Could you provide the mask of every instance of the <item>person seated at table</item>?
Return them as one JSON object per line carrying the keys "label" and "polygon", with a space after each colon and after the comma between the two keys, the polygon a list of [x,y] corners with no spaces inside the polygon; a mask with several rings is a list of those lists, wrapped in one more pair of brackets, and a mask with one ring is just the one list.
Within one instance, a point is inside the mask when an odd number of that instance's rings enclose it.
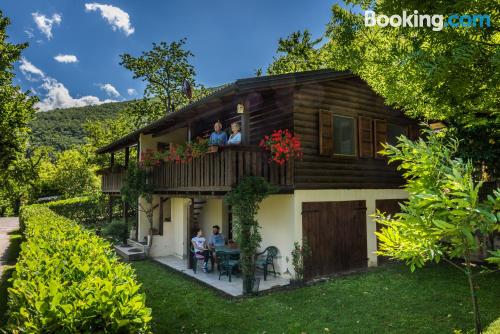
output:
{"label": "person seated at table", "polygon": [[224,235],[220,233],[220,228],[217,224],[213,226],[212,235],[208,238],[208,243],[209,247],[212,251],[214,261],[216,261],[216,247],[224,246],[225,244],[225,240]]}
{"label": "person seated at table", "polygon": [[210,258],[210,251],[207,245],[206,239],[203,237],[203,233],[201,229],[199,229],[196,236],[191,239],[191,241],[195,254],[203,256],[204,263],[203,268],[203,272],[207,272],[208,270],[208,261]]}
{"label": "person seated at table", "polygon": [[225,131],[222,131],[222,123],[218,120],[214,125],[214,131],[210,136],[209,141],[209,145],[214,146],[219,146],[226,145],[227,141],[227,135]]}
{"label": "person seated at table", "polygon": [[241,136],[240,127],[239,123],[235,122],[234,121],[231,125],[231,130],[232,132],[227,142],[228,145],[239,145],[241,142]]}

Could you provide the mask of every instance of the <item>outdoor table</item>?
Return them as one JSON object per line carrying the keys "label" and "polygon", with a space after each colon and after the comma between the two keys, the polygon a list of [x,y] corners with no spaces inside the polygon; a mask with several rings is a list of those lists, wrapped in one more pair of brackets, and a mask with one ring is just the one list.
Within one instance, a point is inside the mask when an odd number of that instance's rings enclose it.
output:
{"label": "outdoor table", "polygon": [[238,248],[231,248],[227,246],[216,246],[215,248],[216,252],[222,251],[223,252],[227,253],[231,255],[236,255],[239,257],[241,250]]}

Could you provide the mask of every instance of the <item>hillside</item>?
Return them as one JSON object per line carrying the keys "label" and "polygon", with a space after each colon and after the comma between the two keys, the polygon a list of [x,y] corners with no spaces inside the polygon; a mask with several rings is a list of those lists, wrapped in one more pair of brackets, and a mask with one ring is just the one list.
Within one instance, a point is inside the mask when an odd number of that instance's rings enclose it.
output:
{"label": "hillside", "polygon": [[128,102],[121,102],[109,103],[98,105],[74,108],[58,109],[45,112],[38,112],[30,125],[32,130],[30,142],[34,146],[48,146],[53,147],[59,151],[67,149],[75,145],[79,145],[84,143],[85,132],[83,126],[87,121],[96,121],[113,118],[117,117],[119,111],[124,108]]}

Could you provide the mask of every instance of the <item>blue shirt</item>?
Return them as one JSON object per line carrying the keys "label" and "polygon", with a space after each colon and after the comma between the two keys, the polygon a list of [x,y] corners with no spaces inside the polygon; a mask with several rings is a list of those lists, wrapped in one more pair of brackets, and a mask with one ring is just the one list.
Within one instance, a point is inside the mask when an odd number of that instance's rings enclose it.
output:
{"label": "blue shirt", "polygon": [[226,132],[222,131],[218,133],[214,131],[210,136],[209,143],[209,145],[225,145],[227,141],[227,136]]}
{"label": "blue shirt", "polygon": [[209,245],[218,246],[223,246],[225,245],[225,241],[224,236],[220,233],[218,234],[212,234],[209,238]]}
{"label": "blue shirt", "polygon": [[239,132],[235,134],[232,134],[227,142],[228,145],[235,144],[240,144],[241,142],[241,132]]}

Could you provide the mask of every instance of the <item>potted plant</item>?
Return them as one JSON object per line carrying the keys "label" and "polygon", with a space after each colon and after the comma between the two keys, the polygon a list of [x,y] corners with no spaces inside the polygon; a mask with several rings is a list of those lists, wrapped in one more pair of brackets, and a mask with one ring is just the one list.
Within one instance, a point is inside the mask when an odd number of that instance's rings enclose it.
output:
{"label": "potted plant", "polygon": [[294,275],[290,282],[291,285],[304,285],[304,258],[305,258],[311,255],[311,251],[308,243],[306,239],[303,239],[301,244],[297,240],[294,244],[293,249],[291,253],[292,259],[292,265],[294,269]]}
{"label": "potted plant", "polygon": [[303,155],[300,138],[287,129],[283,130],[275,130],[272,135],[264,137],[260,142],[259,146],[266,151],[270,152],[271,156],[269,162],[274,162],[281,166],[291,159],[301,159]]}

